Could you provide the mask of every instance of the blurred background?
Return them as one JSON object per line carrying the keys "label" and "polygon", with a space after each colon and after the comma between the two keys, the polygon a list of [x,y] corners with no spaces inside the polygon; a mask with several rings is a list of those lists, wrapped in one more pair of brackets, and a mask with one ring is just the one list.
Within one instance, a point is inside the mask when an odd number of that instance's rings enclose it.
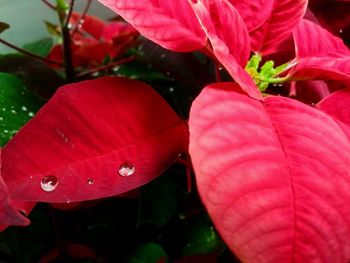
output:
{"label": "blurred background", "polygon": [[[11,29],[2,33],[1,38],[17,46],[21,46],[24,44],[32,42],[48,35],[44,22],[45,20],[58,25],[58,20],[56,14],[41,1],[39,0],[0,0],[0,21],[5,22],[10,25]],[[89,13],[105,19],[110,19],[116,15],[97,1],[92,1],[91,8],[89,9]],[[81,11],[86,4],[87,0],[78,0],[76,2],[75,11]],[[0,43],[0,53],[4,53],[10,51],[10,49]],[[54,4],[55,4],[55,1],[49,1]]]}

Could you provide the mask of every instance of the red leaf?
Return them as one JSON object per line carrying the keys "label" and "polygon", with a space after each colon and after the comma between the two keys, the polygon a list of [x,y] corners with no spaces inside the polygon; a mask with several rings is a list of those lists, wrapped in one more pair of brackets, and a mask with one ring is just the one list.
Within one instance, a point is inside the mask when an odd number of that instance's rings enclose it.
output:
{"label": "red leaf", "polygon": [[244,20],[247,27],[249,31],[252,31],[258,28],[263,24],[264,24],[270,15],[274,4],[274,0],[257,0],[253,1],[249,0],[229,0],[236,8]]}
{"label": "red leaf", "polygon": [[262,97],[250,75],[241,67],[246,65],[250,50],[248,33],[244,23],[237,11],[230,3],[225,0],[212,0],[207,6],[201,1],[194,3],[192,1],[192,6],[210,42],[216,57],[226,69],[237,83],[239,83],[243,90],[250,96],[254,98],[261,99]]}
{"label": "red leaf", "polygon": [[263,102],[252,99],[240,93],[238,87],[230,83],[221,83],[206,87],[195,101],[192,108],[189,121],[190,131],[190,152],[201,197],[218,230],[226,243],[243,262],[336,262],[345,263],[350,261],[350,210],[349,206],[350,196],[350,144],[345,132],[334,119],[321,111],[294,100],[282,97],[267,97]]}
{"label": "red leaf", "polygon": [[314,23],[310,21],[303,19],[298,25],[296,29],[293,33],[295,43],[296,53],[297,57],[299,58],[315,56],[320,57],[340,57],[344,55],[350,55],[350,52],[341,39],[333,35],[326,30]]}
{"label": "red leaf", "polygon": [[18,212],[16,208],[14,206],[9,196],[9,193],[8,188],[5,183],[1,175],[2,174],[3,166],[2,159],[3,161],[3,153],[1,149],[0,151],[0,172],[1,170],[0,177],[0,201],[1,199],[0,206],[0,231],[4,230],[8,225],[21,225],[21,226],[29,224],[29,220]]}
{"label": "red leaf", "polygon": [[325,112],[343,122],[348,125],[350,125],[350,112],[349,108],[350,104],[350,88],[346,88],[333,93],[321,101],[317,106]]}
{"label": "red leaf", "polygon": [[98,0],[121,16],[138,30],[141,34],[165,48],[175,51],[194,51],[205,47],[206,43],[206,38],[187,0],[177,0],[175,5],[171,0],[156,1],[152,0],[140,0],[136,1],[120,0]]}
{"label": "red leaf", "polygon": [[301,80],[315,80],[313,79],[326,80],[324,79],[333,80],[343,81],[346,83],[350,83],[350,56],[344,56],[340,58],[334,57],[308,57],[299,59],[297,64],[289,73],[290,77]]}
{"label": "red leaf", "polygon": [[[167,167],[173,163],[179,153],[186,151],[187,137],[186,126],[159,95],[146,85],[136,81],[119,78],[106,77],[99,79],[63,86],[39,112],[3,149],[3,176],[10,190],[11,196],[17,200],[57,202],[74,202],[112,196],[138,187],[148,182],[161,174]],[[40,187],[43,182],[46,187],[46,192]]]}
{"label": "red leaf", "polygon": [[298,101],[302,101],[302,102],[310,104],[314,104],[318,102],[322,99],[326,97],[330,94],[330,89],[328,86],[326,81],[318,80],[315,80],[311,81],[297,81],[293,83],[295,86],[295,96]]}
{"label": "red leaf", "polygon": [[71,16],[70,22],[73,27],[77,27],[78,26],[80,30],[82,30],[90,34],[93,38],[97,39],[97,40],[101,38],[101,34],[106,24],[104,21],[97,17],[89,15],[85,15],[82,21],[80,21],[82,14],[74,12]]}
{"label": "red leaf", "polygon": [[292,32],[295,27],[300,21],[304,15],[307,5],[308,0],[275,0],[273,8],[270,16],[268,20],[260,27],[251,33],[251,40],[252,50],[264,54],[269,52],[269,49],[271,49],[280,42],[287,38]]}

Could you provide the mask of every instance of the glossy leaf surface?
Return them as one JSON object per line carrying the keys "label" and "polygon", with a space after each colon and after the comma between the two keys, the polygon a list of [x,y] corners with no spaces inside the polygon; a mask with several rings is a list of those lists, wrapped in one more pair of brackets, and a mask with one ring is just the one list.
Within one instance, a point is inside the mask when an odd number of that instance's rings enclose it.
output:
{"label": "glossy leaf surface", "polygon": [[165,48],[175,51],[193,51],[205,47],[206,43],[206,38],[187,0],[178,0],[175,5],[174,2],[170,0],[157,1],[155,0],[140,0],[136,1],[120,0],[98,0],[121,16],[128,22],[138,30],[141,34]]}
{"label": "glossy leaf surface", "polygon": [[160,175],[175,159],[178,153],[186,151],[187,146],[187,134],[185,125],[172,110],[164,100],[148,86],[139,82],[120,78],[105,78],[73,84],[61,87],[55,95],[38,113],[6,146],[3,150],[3,169],[2,174],[11,191],[11,196],[15,199],[30,201],[70,202],[100,198],[115,195],[140,186]]}
{"label": "glossy leaf surface", "polygon": [[252,99],[242,94],[233,83],[221,83],[206,87],[195,101],[190,116],[190,152],[196,174],[197,182],[201,197],[218,230],[228,246],[244,262],[348,262],[350,258],[349,242],[350,228],[350,212],[349,208],[350,194],[350,145],[345,126],[340,126],[338,121],[321,111],[291,99],[280,97],[266,97],[263,102]]}
{"label": "glossy leaf surface", "polygon": [[33,116],[43,103],[44,102],[31,93],[25,86],[23,82],[19,78],[14,75],[0,72],[0,101],[1,105],[0,116],[0,146],[5,145],[12,136],[17,133],[18,130]]}

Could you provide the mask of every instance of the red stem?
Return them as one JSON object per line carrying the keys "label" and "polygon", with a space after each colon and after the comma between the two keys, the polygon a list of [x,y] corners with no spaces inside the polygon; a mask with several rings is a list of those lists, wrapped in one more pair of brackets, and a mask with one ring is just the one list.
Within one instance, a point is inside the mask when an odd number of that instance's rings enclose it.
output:
{"label": "red stem", "polygon": [[48,59],[44,58],[33,53],[29,52],[24,49],[18,47],[0,38],[0,43],[1,43],[17,51],[26,55],[37,59],[47,63],[54,64],[58,65],[62,67],[64,66],[61,62]]}
{"label": "red stem", "polygon": [[130,56],[130,57],[125,58],[114,62],[107,65],[102,66],[98,67],[82,72],[81,73],[76,76],[80,78],[81,78],[92,74],[97,72],[112,68],[116,66],[130,62],[134,60],[135,60],[135,58],[134,56]]}
{"label": "red stem", "polygon": [[42,0],[43,4],[44,3],[50,8],[54,10],[56,10],[56,7],[52,4],[46,0]]}
{"label": "red stem", "polygon": [[84,9],[74,29],[71,34],[72,36],[73,37],[75,33],[79,30],[80,25],[82,25],[84,21],[84,19],[91,5],[92,0],[88,0],[87,4],[86,4]]}

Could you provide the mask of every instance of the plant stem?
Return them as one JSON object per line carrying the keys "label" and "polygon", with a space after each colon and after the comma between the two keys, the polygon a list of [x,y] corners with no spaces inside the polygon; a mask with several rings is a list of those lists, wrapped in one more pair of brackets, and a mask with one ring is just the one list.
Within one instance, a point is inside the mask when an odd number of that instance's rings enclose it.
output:
{"label": "plant stem", "polygon": [[26,50],[18,47],[0,38],[0,43],[1,43],[17,51],[26,55],[37,59],[47,63],[58,65],[62,67],[64,66],[61,62],[44,58],[33,53],[29,52]]}
{"label": "plant stem", "polygon": [[65,19],[65,21],[61,21],[62,32],[63,44],[63,54],[65,67],[65,71],[68,84],[69,83],[74,82],[75,75],[74,74],[73,60],[72,56],[71,41],[69,26],[69,24],[70,18],[74,8],[75,0],[71,0],[69,10],[67,15]]}
{"label": "plant stem", "polygon": [[93,0],[88,0],[87,4],[86,4],[84,9],[74,29],[72,32],[72,36],[74,36],[74,35],[79,29],[79,28],[83,23],[85,17],[91,5],[92,1]]}
{"label": "plant stem", "polygon": [[50,8],[54,10],[56,10],[56,7],[52,4],[46,0],[42,0],[43,4],[44,3]]}
{"label": "plant stem", "polygon": [[116,66],[130,62],[134,60],[135,60],[135,56],[132,56],[125,58],[114,62],[107,65],[102,66],[98,67],[82,72],[76,76],[78,77],[79,78],[80,78],[91,75],[92,74],[98,72],[115,67]]}

